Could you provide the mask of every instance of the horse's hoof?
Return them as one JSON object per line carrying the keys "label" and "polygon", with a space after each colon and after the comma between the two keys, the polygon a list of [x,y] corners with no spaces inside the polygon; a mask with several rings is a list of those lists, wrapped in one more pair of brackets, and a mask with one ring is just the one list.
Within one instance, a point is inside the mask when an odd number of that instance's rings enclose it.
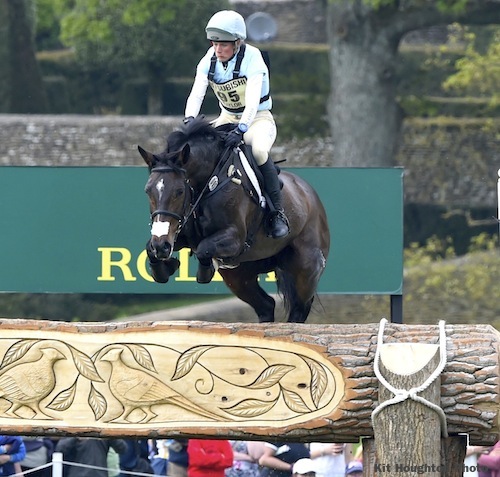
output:
{"label": "horse's hoof", "polygon": [[200,262],[197,272],[196,278],[197,282],[201,284],[210,283],[215,273],[215,269],[211,261],[208,266],[202,265]]}

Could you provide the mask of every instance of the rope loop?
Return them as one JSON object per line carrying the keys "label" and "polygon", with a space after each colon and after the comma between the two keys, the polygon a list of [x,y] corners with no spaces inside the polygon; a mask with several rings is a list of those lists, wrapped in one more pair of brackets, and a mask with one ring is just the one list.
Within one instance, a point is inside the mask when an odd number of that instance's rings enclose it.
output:
{"label": "rope loop", "polygon": [[442,435],[444,437],[448,437],[446,416],[442,408],[422,397],[418,394],[430,386],[440,375],[444,369],[447,361],[446,350],[446,340],[445,321],[439,320],[439,326],[440,332],[439,337],[440,357],[440,361],[437,367],[421,386],[411,388],[410,390],[398,389],[391,385],[380,372],[379,362],[380,360],[380,348],[383,343],[383,334],[387,319],[383,318],[380,323],[377,341],[377,346],[374,361],[374,371],[376,376],[383,386],[392,393],[394,397],[379,404],[374,410],[372,414],[372,424],[377,415],[384,409],[389,406],[403,402],[408,399],[418,402],[437,412],[440,419]]}

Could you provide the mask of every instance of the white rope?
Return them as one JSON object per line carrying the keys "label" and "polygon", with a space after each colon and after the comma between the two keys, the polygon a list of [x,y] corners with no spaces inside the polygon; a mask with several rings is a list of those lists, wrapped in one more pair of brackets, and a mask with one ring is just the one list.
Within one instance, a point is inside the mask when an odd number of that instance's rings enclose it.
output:
{"label": "white rope", "polygon": [[10,473],[10,477],[21,477],[29,475],[29,474],[48,467],[52,467],[52,462],[50,462],[34,468],[27,469],[19,473],[11,474]]}
{"label": "white rope", "polygon": [[437,412],[441,422],[442,437],[448,437],[446,416],[442,408],[417,394],[428,388],[440,375],[444,369],[447,360],[446,351],[446,340],[445,321],[441,320],[439,323],[440,333],[439,339],[440,353],[440,361],[436,369],[421,386],[410,388],[410,390],[398,389],[392,386],[382,375],[379,368],[380,352],[380,348],[383,343],[383,335],[385,326],[387,319],[381,319],[377,341],[377,346],[374,361],[374,371],[376,376],[385,388],[395,395],[394,397],[379,404],[372,414],[372,423],[377,415],[385,408],[391,405],[399,403],[409,399],[420,403]]}
{"label": "white rope", "polygon": [[[128,471],[120,469],[114,469],[86,464],[83,464],[64,460],[60,462],[62,464],[70,466],[86,468],[97,470],[101,470],[106,471],[115,470],[122,474],[127,474],[135,476],[150,477],[154,477],[154,474],[138,472],[139,471]],[[53,461],[35,468],[25,470],[20,473],[12,474],[11,477],[22,477],[42,469],[53,466]]]}
{"label": "white rope", "polygon": [[97,470],[102,470],[106,471],[113,470],[117,470],[122,474],[127,474],[135,476],[152,477],[154,477],[154,474],[138,472],[139,471],[128,471],[120,469],[111,469],[104,467],[78,463],[69,461],[64,461],[63,459],[62,464],[77,467],[87,468]]}

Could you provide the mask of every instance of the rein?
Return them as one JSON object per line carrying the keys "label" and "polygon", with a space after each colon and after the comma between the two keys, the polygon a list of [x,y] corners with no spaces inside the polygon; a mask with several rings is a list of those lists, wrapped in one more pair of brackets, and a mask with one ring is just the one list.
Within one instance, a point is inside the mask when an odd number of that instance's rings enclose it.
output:
{"label": "rein", "polygon": [[[184,211],[189,207],[188,200],[188,191],[192,194],[193,190],[189,183],[189,178],[186,177],[187,172],[185,169],[168,166],[159,166],[151,169],[150,173],[156,172],[159,173],[171,173],[179,172],[184,175],[184,182],[186,190],[185,200],[183,207],[183,215],[163,209],[156,209],[151,215],[151,223],[157,215],[174,217],[179,223],[176,235],[178,235],[188,220],[191,215],[193,215],[198,206],[205,195],[207,190],[209,187],[211,178],[219,173],[222,168],[229,158],[232,152],[233,148],[226,148],[223,154],[217,163],[200,193],[193,204],[190,207],[190,209],[187,214]],[[218,187],[210,192],[212,193],[219,189]]]}

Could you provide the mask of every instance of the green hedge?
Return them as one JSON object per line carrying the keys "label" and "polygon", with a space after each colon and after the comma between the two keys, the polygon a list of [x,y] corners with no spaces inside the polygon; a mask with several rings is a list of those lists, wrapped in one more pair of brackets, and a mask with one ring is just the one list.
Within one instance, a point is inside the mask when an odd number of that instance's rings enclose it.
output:
{"label": "green hedge", "polygon": [[[281,133],[287,136],[298,134],[307,135],[321,135],[327,130],[326,105],[330,88],[330,69],[327,45],[272,44],[259,46],[270,53],[271,65],[271,81],[274,103],[274,110],[277,114]],[[134,76],[133,71],[128,74],[96,69],[83,69],[70,51],[40,53],[39,59],[48,92],[51,112],[90,114],[110,113],[133,115],[147,115],[147,103],[148,87],[144,78]],[[431,117],[441,115],[482,117],[498,114],[498,106],[492,109],[486,101],[473,98],[449,98],[441,88],[442,81],[454,71],[454,62],[459,57],[457,53],[444,53],[434,48],[402,48],[397,70],[399,100],[407,116]],[[169,79],[165,81],[163,115],[181,115],[194,77],[184,76],[176,79]],[[208,115],[217,114],[218,106],[214,95],[209,91],[202,111]],[[183,74],[194,69],[194,65],[182,65]],[[56,93],[59,86],[63,92],[62,98]]]}

